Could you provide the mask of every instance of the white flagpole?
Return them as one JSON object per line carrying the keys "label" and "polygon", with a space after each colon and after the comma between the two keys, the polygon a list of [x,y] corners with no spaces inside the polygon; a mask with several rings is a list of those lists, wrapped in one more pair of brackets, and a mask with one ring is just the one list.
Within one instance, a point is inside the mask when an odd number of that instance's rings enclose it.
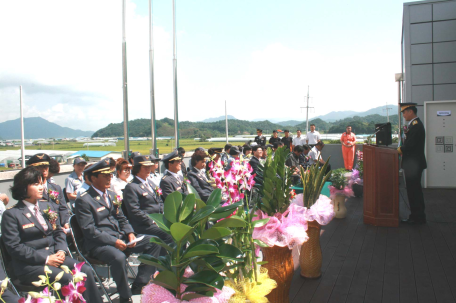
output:
{"label": "white flagpole", "polygon": [[125,28],[126,18],[126,0],[122,0],[122,76],[123,100],[124,122],[124,143],[125,155],[122,155],[128,160],[129,152],[129,138],[128,117],[128,98],[127,75],[127,66],[126,43],[126,32]]}
{"label": "white flagpole", "polygon": [[177,74],[177,42],[176,31],[175,0],[173,0],[172,5],[173,3],[173,81],[174,103],[174,125],[175,147],[178,148],[179,146],[179,140],[178,117],[178,101]]}
{"label": "white flagpole", "polygon": [[149,53],[150,75],[150,90],[151,112],[151,134],[153,154],[154,156],[158,157],[156,141],[156,130],[155,107],[154,83],[154,57],[153,34],[153,5],[152,0],[149,0]]}
{"label": "white flagpole", "polygon": [[20,86],[20,108],[21,126],[21,151],[22,159],[21,164],[22,168],[25,168],[25,152],[24,133],[24,128],[23,109],[22,90],[22,86]]}

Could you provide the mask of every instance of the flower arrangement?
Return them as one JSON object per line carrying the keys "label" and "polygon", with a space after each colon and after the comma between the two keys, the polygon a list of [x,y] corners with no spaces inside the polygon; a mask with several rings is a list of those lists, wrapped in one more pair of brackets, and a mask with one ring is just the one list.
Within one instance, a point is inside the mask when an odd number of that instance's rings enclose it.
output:
{"label": "flower arrangement", "polygon": [[116,206],[117,210],[117,214],[119,214],[119,210],[121,207],[123,199],[122,195],[115,195],[114,198],[113,205]]}
{"label": "flower arrangement", "polygon": [[329,186],[331,196],[338,195],[347,196],[345,197],[350,197],[354,196],[353,190],[347,181],[345,177],[345,175],[348,171],[343,168],[340,168],[333,171],[330,180],[332,184],[333,185]]}
{"label": "flower arrangement", "polygon": [[334,208],[329,198],[323,195],[319,195],[319,197],[309,208],[304,206],[305,205],[304,200],[304,194],[298,194],[292,201],[292,203],[303,207],[298,209],[297,210],[297,215],[301,216],[305,220],[309,222],[314,221],[318,222],[318,224],[322,225],[326,225],[333,219],[335,215]]}
{"label": "flower arrangement", "polygon": [[330,156],[321,169],[318,164],[311,165],[305,170],[301,167],[301,178],[303,186],[303,206],[309,208],[320,198],[320,194],[322,190],[325,183],[329,180],[331,176],[331,172],[326,173],[327,168],[329,164]]}
{"label": "flower arrangement", "polygon": [[[62,270],[55,278],[52,283],[48,275],[52,273],[48,266],[43,267],[45,275],[38,275],[39,280],[31,283],[37,287],[46,286],[42,292],[29,292],[27,299],[21,298],[17,301],[20,303],[39,303],[43,302],[60,303],[81,303],[86,302],[82,295],[85,291],[86,274],[80,271],[85,262],[74,265],[75,269],[71,271],[67,266],[63,265],[59,266]],[[65,273],[73,275],[73,280],[68,285],[62,286],[59,282]],[[8,279],[4,279],[1,284],[0,299],[3,303],[4,302],[1,297],[6,289],[8,283]],[[53,295],[52,295],[50,290],[57,294],[58,299]],[[60,291],[64,298],[61,297],[58,291]]]}
{"label": "flower arrangement", "polygon": [[52,210],[51,209],[49,205],[47,209],[43,211],[44,215],[45,218],[51,223],[53,230],[56,230],[56,224],[58,217],[58,213]]}
{"label": "flower arrangement", "polygon": [[59,193],[58,191],[54,191],[50,189],[49,188],[48,193],[49,197],[57,203],[55,204],[59,204],[60,202],[58,198],[59,197]]}

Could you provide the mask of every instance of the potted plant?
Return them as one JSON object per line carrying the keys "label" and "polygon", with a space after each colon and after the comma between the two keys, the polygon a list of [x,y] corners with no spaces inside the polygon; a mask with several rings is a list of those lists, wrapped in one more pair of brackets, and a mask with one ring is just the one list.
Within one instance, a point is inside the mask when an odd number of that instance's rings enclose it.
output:
{"label": "potted plant", "polygon": [[352,172],[351,179],[350,181],[355,197],[362,197],[363,193],[363,152],[359,150],[358,150],[356,154],[357,154],[357,159],[355,167]]}
{"label": "potted plant", "polygon": [[263,254],[263,260],[269,262],[263,266],[268,269],[269,276],[276,281],[278,285],[267,297],[270,302],[280,303],[281,302],[289,302],[289,290],[294,272],[293,260],[291,251],[293,247],[300,245],[308,239],[306,232],[307,228],[307,223],[301,214],[303,207],[296,204],[291,204],[291,201],[294,196],[294,192],[290,189],[292,185],[292,173],[289,167],[285,166],[285,161],[290,151],[285,147],[277,149],[272,159],[272,152],[269,152],[262,172],[264,181],[259,187],[259,198],[257,202],[258,209],[256,212],[257,216],[253,220],[259,220],[270,219],[265,225],[256,227],[253,233],[253,237],[261,247]]}
{"label": "potted plant", "polygon": [[238,226],[240,220],[231,220],[218,225],[212,223],[231,215],[243,202],[239,202],[226,206],[221,206],[221,189],[215,189],[206,203],[196,198],[194,194],[190,194],[183,200],[180,192],[175,192],[167,196],[164,205],[164,214],[153,214],[149,215],[161,230],[171,235],[173,239],[173,243],[166,243],[158,237],[152,237],[151,242],[161,246],[166,250],[166,255],[157,258],[144,254],[137,258],[143,263],[156,266],[158,271],[149,284],[143,288],[142,302],[154,303],[163,302],[190,302],[194,300],[198,302],[227,302],[234,292],[231,288],[224,286],[225,278],[223,274],[230,268],[228,264],[236,267],[238,262],[244,262],[243,253],[236,247],[228,243],[234,233],[228,227]]}
{"label": "potted plant", "polygon": [[320,234],[321,226],[329,223],[334,218],[334,208],[329,198],[321,194],[324,184],[330,179],[331,172],[326,173],[329,158],[321,168],[316,164],[312,165],[305,171],[301,169],[301,177],[303,185],[303,193],[296,196],[292,202],[305,207],[302,215],[308,223],[308,227],[307,234],[310,239],[301,245],[300,259],[301,276],[308,278],[317,278],[321,276],[322,256],[320,241]]}
{"label": "potted plant", "polygon": [[345,175],[347,172],[344,168],[340,168],[333,171],[330,180],[332,183],[331,187],[329,185],[331,197],[333,201],[334,205],[335,215],[336,218],[345,218],[346,216],[347,210],[345,206],[345,200],[349,197],[354,196],[352,188],[349,185],[346,179]]}

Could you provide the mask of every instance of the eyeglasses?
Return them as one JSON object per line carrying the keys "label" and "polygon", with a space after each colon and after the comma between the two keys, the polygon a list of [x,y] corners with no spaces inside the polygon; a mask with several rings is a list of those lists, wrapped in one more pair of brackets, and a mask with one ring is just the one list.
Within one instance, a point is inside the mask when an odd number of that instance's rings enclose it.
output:
{"label": "eyeglasses", "polygon": [[131,172],[130,169],[123,169],[125,170],[121,170],[121,172],[126,173],[130,173]]}

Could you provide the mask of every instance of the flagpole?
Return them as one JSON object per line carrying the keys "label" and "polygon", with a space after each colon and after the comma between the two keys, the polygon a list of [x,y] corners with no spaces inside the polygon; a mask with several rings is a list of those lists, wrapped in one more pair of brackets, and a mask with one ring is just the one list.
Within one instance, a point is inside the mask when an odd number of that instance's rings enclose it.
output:
{"label": "flagpole", "polygon": [[155,107],[154,83],[154,57],[153,34],[153,5],[152,0],[149,0],[149,53],[150,75],[150,90],[151,112],[151,137],[153,153],[154,156],[158,157],[157,147],[156,142],[156,130]]}
{"label": "flagpole", "polygon": [[21,167],[24,168],[25,168],[25,152],[24,133],[24,128],[23,109],[22,90],[22,86],[19,86],[20,90],[20,108],[21,126],[21,156],[22,154]]}
{"label": "flagpole", "polygon": [[225,99],[225,113],[226,129],[226,144],[228,144],[228,126],[227,111],[227,104]]}
{"label": "flagpole", "polygon": [[173,0],[172,5],[173,3],[173,82],[174,104],[174,125],[175,147],[178,148],[179,146],[179,139],[178,118],[178,100],[177,73],[177,49],[176,26],[176,19],[175,10],[176,12],[175,4],[175,0]]}
{"label": "flagpole", "polygon": [[126,17],[126,0],[122,0],[122,76],[123,102],[124,124],[124,156],[127,160],[129,155],[129,137],[128,116],[128,97],[127,74],[127,66],[126,43],[126,33],[125,29]]}

